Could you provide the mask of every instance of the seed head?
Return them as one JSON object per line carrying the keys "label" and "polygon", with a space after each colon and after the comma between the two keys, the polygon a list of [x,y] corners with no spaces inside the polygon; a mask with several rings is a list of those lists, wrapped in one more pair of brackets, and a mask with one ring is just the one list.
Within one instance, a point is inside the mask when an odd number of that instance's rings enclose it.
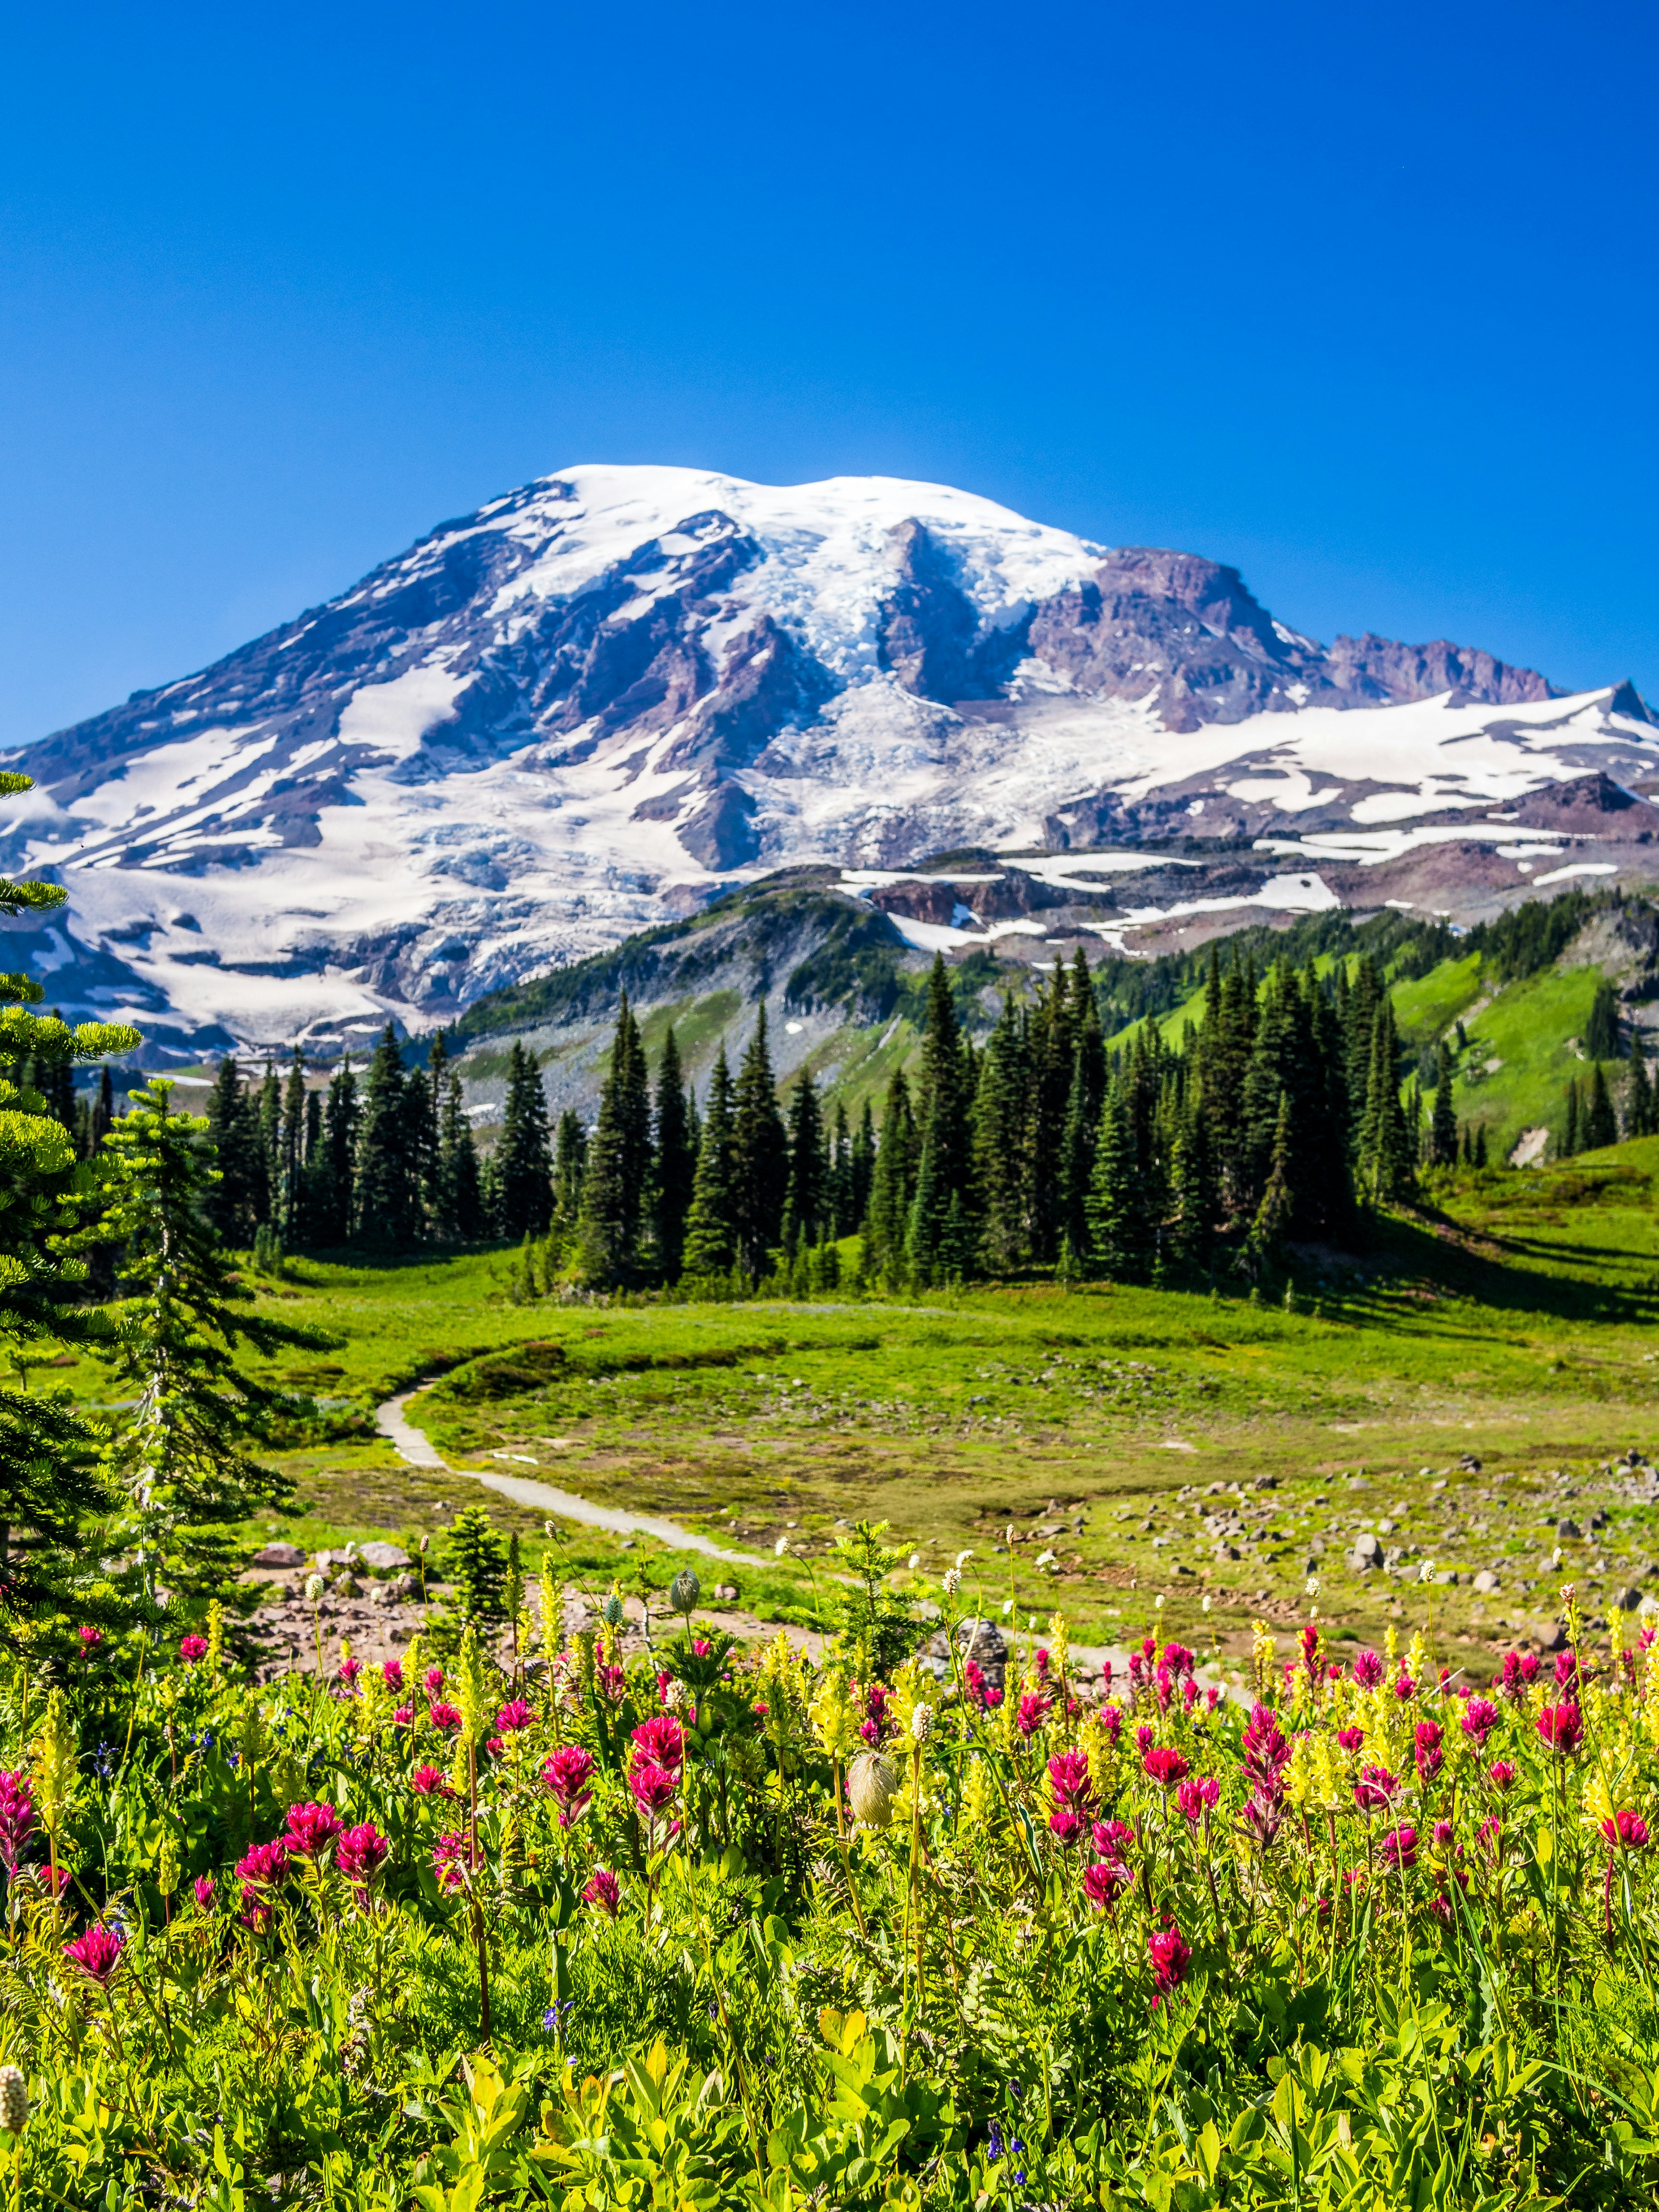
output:
{"label": "seed head", "polygon": [[892,1799],[898,1786],[898,1772],[878,1752],[867,1751],[854,1759],[848,1770],[847,1788],[848,1799],[857,1821],[866,1826],[883,1829],[890,1823]]}
{"label": "seed head", "polygon": [[702,1592],[701,1580],[693,1570],[686,1567],[676,1574],[670,1587],[669,1595],[672,1605],[676,1611],[688,1617],[699,1601]]}
{"label": "seed head", "polygon": [[0,2126],[15,2136],[21,2136],[28,2117],[28,2101],[25,2075],[15,2064],[0,2065]]}

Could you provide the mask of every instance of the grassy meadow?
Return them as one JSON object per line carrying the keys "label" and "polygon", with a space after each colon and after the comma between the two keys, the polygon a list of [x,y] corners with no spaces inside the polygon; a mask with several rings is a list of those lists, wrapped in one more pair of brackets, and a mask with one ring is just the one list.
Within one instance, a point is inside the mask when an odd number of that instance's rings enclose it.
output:
{"label": "grassy meadow", "polygon": [[[292,1261],[282,1280],[259,1279],[259,1300],[337,1335],[338,1348],[272,1365],[270,1374],[334,1407],[362,1410],[434,1374],[410,1411],[452,1464],[541,1479],[595,1502],[665,1515],[757,1561],[723,1570],[761,1617],[814,1619],[837,1528],[866,1515],[889,1521],[928,1591],[960,1551],[986,1611],[1066,1612],[1079,1642],[1115,1644],[1159,1612],[1170,1632],[1237,1654],[1254,1620],[1299,1620],[1312,1573],[1334,1634],[1365,1640],[1428,1617],[1476,1657],[1553,1619],[1562,1580],[1576,1579],[1593,1615],[1646,1584],[1659,1553],[1654,1510],[1601,1468],[1632,1448],[1647,1456],[1659,1402],[1659,1232],[1651,1200],[1659,1139],[1540,1170],[1441,1177],[1416,1215],[1392,1218],[1363,1254],[1303,1254],[1290,1303],[1254,1304],[1227,1283],[1214,1292],[1035,1284],[919,1298],[725,1304],[511,1302],[507,1252],[374,1267]],[[544,1518],[450,1473],[409,1468],[378,1438],[287,1455],[297,1499],[286,1534],[307,1545],[430,1532],[479,1499],[539,1558]],[[665,1584],[690,1555],[566,1524],[560,1534],[568,1567],[586,1580]],[[97,1402],[108,1387],[86,1360],[46,1378]],[[1396,1571],[1356,1571],[1349,1554],[1368,1533]]]}

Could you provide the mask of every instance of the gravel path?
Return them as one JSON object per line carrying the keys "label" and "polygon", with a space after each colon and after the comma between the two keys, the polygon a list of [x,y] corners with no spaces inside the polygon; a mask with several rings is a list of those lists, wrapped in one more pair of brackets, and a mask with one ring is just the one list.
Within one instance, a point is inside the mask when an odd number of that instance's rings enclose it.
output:
{"label": "gravel path", "polygon": [[714,1559],[748,1565],[765,1565],[763,1555],[726,1548],[665,1517],[631,1513],[597,1504],[540,1480],[478,1469],[451,1468],[425,1436],[408,1421],[405,1409],[418,1392],[411,1390],[382,1402],[376,1409],[376,1426],[408,1464],[454,1474],[477,1481],[514,1502],[539,1509],[550,1514],[619,1534],[646,1533],[673,1548],[691,1550]]}

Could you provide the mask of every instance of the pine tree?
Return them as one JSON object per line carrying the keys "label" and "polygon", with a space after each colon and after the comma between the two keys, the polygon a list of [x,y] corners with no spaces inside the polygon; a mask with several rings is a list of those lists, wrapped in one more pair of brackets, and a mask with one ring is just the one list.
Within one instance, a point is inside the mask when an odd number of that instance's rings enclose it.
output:
{"label": "pine tree", "polygon": [[1644,1137],[1655,1133],[1655,1090],[1648,1072],[1640,1029],[1632,1031],[1625,1117],[1625,1133],[1627,1137]]}
{"label": "pine tree", "polygon": [[1583,1123],[1583,1143],[1584,1150],[1597,1150],[1618,1142],[1617,1122],[1602,1066],[1598,1060],[1593,1067],[1589,1081],[1589,1097]]}
{"label": "pine tree", "polygon": [[1580,1098],[1577,1078],[1570,1078],[1566,1085],[1563,1127],[1557,1146],[1557,1158],[1566,1158],[1575,1156],[1580,1149]]}
{"label": "pine tree", "polygon": [[[125,1024],[82,1024],[72,1031],[58,1018],[44,1019],[27,1011],[45,997],[40,987],[23,974],[5,973],[0,982],[0,1111],[6,1140],[0,1151],[0,1346],[24,1381],[20,1390],[0,1387],[0,1577],[7,1585],[5,1606],[0,1608],[0,1641],[15,1652],[30,1608],[61,1601],[64,1583],[83,1562],[77,1546],[78,1519],[103,1498],[99,1438],[65,1398],[30,1394],[26,1374],[32,1356],[59,1345],[87,1345],[104,1334],[100,1317],[72,1303],[88,1270],[71,1243],[99,1196],[94,1168],[76,1159],[73,1142],[41,1091],[21,1079],[27,1069],[43,1069],[136,1049],[140,1034]],[[11,917],[53,910],[67,899],[62,886],[0,879],[0,914]],[[0,773],[0,796],[15,796],[32,788],[32,778]],[[21,1553],[12,1551],[12,1532],[21,1526],[31,1540]],[[39,1647],[24,1644],[27,1664],[39,1664]]]}
{"label": "pine tree", "polygon": [[688,1216],[682,1277],[704,1282],[724,1282],[738,1262],[737,1209],[734,1193],[733,1091],[723,1042],[714,1065],[703,1115],[692,1200]]}
{"label": "pine tree", "polygon": [[428,1234],[434,1204],[437,1169],[437,1119],[430,1080],[427,1070],[416,1065],[406,1072],[401,1109],[404,1131],[403,1146],[410,1182],[411,1198],[411,1240],[416,1242]]}
{"label": "pine tree", "polygon": [[974,1134],[982,1213],[981,1249],[985,1267],[994,1274],[1006,1273],[1024,1264],[1031,1254],[1032,1218],[1030,1066],[1023,1022],[1010,994],[981,1056],[974,1110]]}
{"label": "pine tree", "polygon": [[353,1224],[357,1139],[361,1122],[361,1108],[356,1078],[348,1053],[330,1082],[322,1112],[322,1144],[311,1162],[309,1212],[313,1243],[323,1248],[337,1248],[349,1241]]}
{"label": "pine tree", "polygon": [[1197,1273],[1208,1265],[1212,1243],[1215,1200],[1211,1182],[1204,1122],[1201,1114],[1190,1106],[1182,1114],[1173,1146],[1171,1176],[1172,1215],[1170,1236],[1170,1257],[1176,1267],[1188,1273]]}
{"label": "pine tree", "polygon": [[1077,1255],[1086,1250],[1088,1243],[1087,1199],[1093,1166],[1093,1135],[1098,1126],[1098,1106],[1091,1112],[1089,1074],[1085,1055],[1080,1049],[1074,1057],[1073,1079],[1061,1133],[1059,1173],[1057,1179],[1060,1233],[1063,1245]]}
{"label": "pine tree", "polygon": [[447,1067],[439,1127],[438,1160],[435,1179],[433,1233],[439,1242],[450,1245],[480,1241],[487,1233],[477,1155],[471,1123],[465,1111],[460,1077],[453,1066]]}
{"label": "pine tree", "polygon": [[630,1282],[635,1276],[650,1166],[650,1119],[646,1064],[640,1034],[624,994],[622,998],[608,1069],[601,1091],[598,1121],[587,1160],[578,1229],[579,1262],[585,1282],[609,1287]]}
{"label": "pine tree", "polygon": [[219,1064],[206,1109],[209,1133],[220,1167],[220,1179],[211,1188],[208,1200],[211,1218],[223,1243],[235,1248],[251,1247],[256,1231],[269,1215],[269,1179],[256,1100],[244,1085],[234,1054],[227,1054]]}
{"label": "pine tree", "polygon": [[1090,1232],[1090,1260],[1094,1271],[1112,1281],[1139,1281],[1145,1271],[1146,1236],[1139,1204],[1138,1164],[1121,1084],[1115,1079],[1109,1085],[1103,1108],[1085,1212]]}
{"label": "pine tree", "polygon": [[799,1247],[816,1245],[831,1227],[821,1108],[810,1069],[802,1068],[790,1094],[787,1127],[787,1176],[781,1233],[783,1249],[792,1256]]}
{"label": "pine tree", "polygon": [[404,1072],[394,1030],[389,1022],[377,1045],[365,1086],[354,1170],[352,1235],[356,1243],[394,1252],[408,1249],[418,1240],[418,1194],[408,1156]]}
{"label": "pine tree", "polygon": [[1620,1028],[1617,995],[1611,982],[1602,977],[1597,981],[1583,1041],[1584,1055],[1594,1062],[1620,1058]]}
{"label": "pine tree", "polygon": [[863,1103],[858,1128],[852,1139],[848,1157],[847,1210],[838,1224],[838,1232],[844,1237],[859,1233],[869,1207],[877,1151],[872,1107],[867,1097]]}
{"label": "pine tree", "polygon": [[554,1205],[551,1228],[563,1241],[573,1240],[580,1214],[587,1148],[587,1133],[574,1109],[566,1109],[560,1115],[556,1131],[554,1172]]}
{"label": "pine tree", "polygon": [[1488,1135],[1486,1125],[1483,1121],[1476,1129],[1472,1163],[1475,1168],[1483,1170],[1488,1165]]}
{"label": "pine tree", "polygon": [[659,1065],[654,1112],[655,1172],[653,1192],[653,1229],[657,1265],[663,1281],[672,1285],[682,1273],[686,1227],[696,1180],[696,1154],[692,1142],[684,1079],[674,1030],[672,1024],[665,1034]]}
{"label": "pine tree", "polygon": [[120,1272],[128,1296],[119,1312],[113,1348],[103,1356],[137,1399],[122,1427],[115,1455],[127,1502],[112,1532],[112,1547],[131,1553],[146,1612],[158,1619],[158,1586],[194,1606],[231,1588],[238,1562],[229,1528],[260,1507],[283,1501],[292,1488],[284,1476],[257,1462],[248,1450],[285,1402],[282,1395],[242,1373],[236,1361],[244,1346],[266,1358],[286,1348],[328,1348],[337,1340],[246,1310],[253,1296],[236,1278],[217,1246],[205,1204],[215,1173],[208,1121],[171,1110],[171,1084],[158,1080],[134,1092],[132,1110],[115,1123],[106,1144],[113,1187],[106,1228],[123,1243]]}
{"label": "pine tree", "polygon": [[1451,1054],[1443,1037],[1438,1046],[1437,1063],[1435,1099],[1428,1139],[1428,1164],[1433,1166],[1448,1167],[1455,1164],[1457,1155],[1457,1124],[1453,1098],[1453,1073]]}
{"label": "pine tree", "polygon": [[258,1097],[257,1113],[259,1139],[264,1164],[264,1203],[260,1222],[266,1226],[277,1226],[281,1199],[282,1086],[272,1062],[268,1060]]}
{"label": "pine tree", "polygon": [[1384,994],[1376,1003],[1372,1024],[1372,1048],[1359,1134],[1358,1178],[1364,1198],[1373,1206],[1392,1203],[1408,1193],[1412,1184],[1416,1139],[1400,1097],[1397,1037],[1391,1001]]}
{"label": "pine tree", "polygon": [[1254,1273],[1261,1265],[1275,1263],[1279,1257],[1296,1209],[1291,1169],[1291,1117],[1288,1097],[1281,1098],[1267,1178],[1245,1249]]}
{"label": "pine tree", "polygon": [[507,1619],[506,1596],[510,1564],[507,1551],[484,1508],[474,1506],[458,1511],[447,1534],[443,1548],[445,1574],[457,1592],[457,1611],[462,1626],[485,1627]]}
{"label": "pine tree", "polygon": [[538,1068],[521,1041],[515,1039],[510,1048],[501,1135],[494,1152],[495,1235],[508,1241],[545,1236],[550,1221],[552,1201],[550,1148],[545,1092]]}
{"label": "pine tree", "polygon": [[293,1247],[301,1242],[302,1188],[305,1158],[305,1133],[307,1091],[303,1058],[296,1044],[282,1096],[277,1148],[277,1174],[270,1218],[284,1244]]}
{"label": "pine tree", "polygon": [[744,1055],[733,1091],[732,1129],[732,1202],[735,1209],[738,1266],[752,1282],[766,1273],[771,1251],[780,1240],[788,1168],[786,1128],[778,1109],[768,1045],[766,1012],[763,1000],[759,1008],[756,1030]]}
{"label": "pine tree", "polygon": [[863,1267],[866,1276],[896,1283],[903,1277],[906,1231],[914,1187],[918,1143],[908,1082],[901,1068],[890,1079],[884,1114],[879,1145],[872,1165],[871,1190],[863,1234]]}

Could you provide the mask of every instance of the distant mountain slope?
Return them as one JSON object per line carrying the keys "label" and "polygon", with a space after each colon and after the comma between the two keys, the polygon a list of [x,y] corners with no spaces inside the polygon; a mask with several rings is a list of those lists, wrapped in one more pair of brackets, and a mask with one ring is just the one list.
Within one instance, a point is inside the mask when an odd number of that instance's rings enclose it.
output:
{"label": "distant mountain slope", "polygon": [[[1322,647],[1270,617],[1233,570],[1182,552],[1101,547],[951,488],[861,477],[781,489],[693,470],[581,466],[534,483],[440,528],[349,592],[216,664],[17,754],[40,788],[5,813],[4,860],[58,872],[72,889],[67,922],[36,936],[66,1011],[131,1013],[165,1051],[226,1042],[358,1038],[391,1015],[415,1027],[449,1018],[483,993],[607,946],[772,867],[807,861],[890,871],[951,847],[1060,851],[1186,836],[1285,839],[1322,869],[1460,841],[1456,813],[1517,808],[1551,786],[1602,773],[1624,791],[1659,769],[1654,727],[1628,686],[1564,699],[1539,675],[1445,641],[1411,647],[1368,635]],[[1476,900],[1510,896],[1522,878],[1474,870]],[[1437,826],[1437,836],[1401,843],[1406,823]]]}

